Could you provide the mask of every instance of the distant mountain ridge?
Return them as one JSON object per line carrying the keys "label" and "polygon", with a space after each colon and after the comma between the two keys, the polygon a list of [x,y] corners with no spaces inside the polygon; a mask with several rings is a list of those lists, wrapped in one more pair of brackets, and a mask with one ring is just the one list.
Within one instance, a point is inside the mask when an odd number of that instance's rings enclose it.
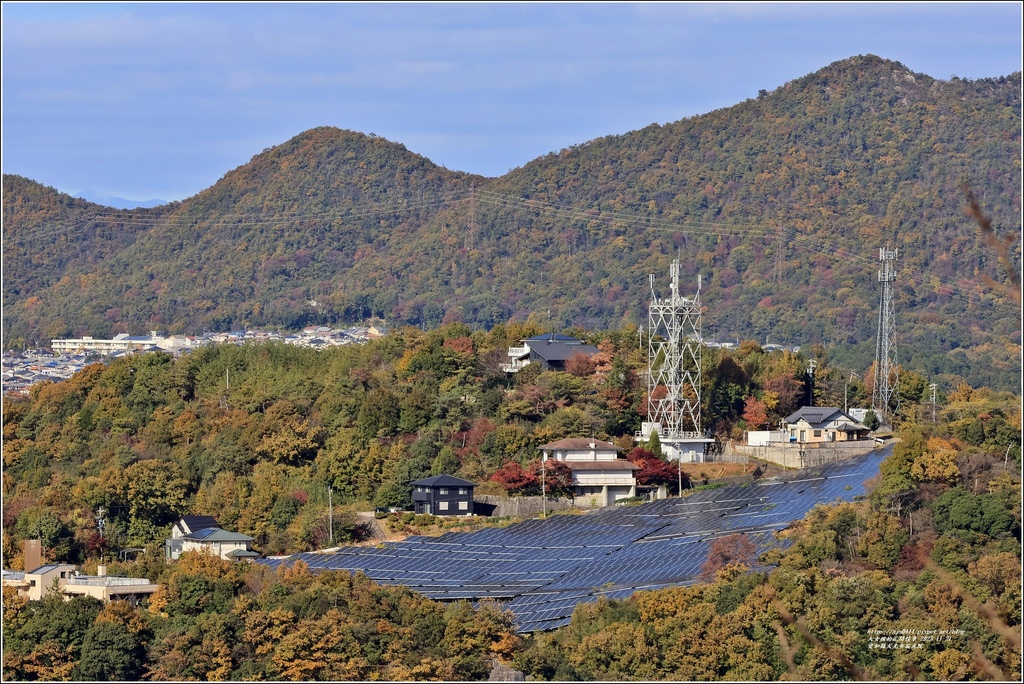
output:
{"label": "distant mountain ridge", "polygon": [[[101,335],[158,328],[176,332],[355,321],[376,314],[394,325],[434,326],[456,318],[485,328],[513,317],[594,328],[645,322],[652,273],[660,295],[666,291],[668,262],[682,256],[685,295],[702,275],[707,336],[829,346],[850,368],[865,369],[875,352],[877,248],[887,244],[901,248],[896,288],[901,362],[930,377],[994,384],[1020,375],[1020,315],[1004,291],[985,284],[987,276],[1005,284],[1007,274],[963,210],[962,183],[970,184],[1000,233],[1020,232],[1020,73],[994,79],[938,81],[876,56],[847,59],[729,108],[672,123],[599,139],[546,155],[495,180],[447,170],[385,139],[327,127],[312,129],[259,154],[196,196],[158,208],[111,212],[15,176],[4,176],[4,344],[83,334]],[[1011,251],[1019,270],[1019,243]]]}
{"label": "distant mountain ridge", "polygon": [[139,200],[133,200],[120,197],[107,195],[91,190],[84,190],[74,195],[74,197],[86,200],[99,205],[121,209],[150,208],[170,203],[166,200],[159,199]]}

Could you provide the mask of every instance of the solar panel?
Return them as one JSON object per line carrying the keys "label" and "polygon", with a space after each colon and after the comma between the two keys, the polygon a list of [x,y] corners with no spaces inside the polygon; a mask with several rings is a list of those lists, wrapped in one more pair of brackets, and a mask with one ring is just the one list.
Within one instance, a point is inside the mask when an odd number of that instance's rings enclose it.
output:
{"label": "solar panel", "polygon": [[449,532],[439,537],[414,537],[373,547],[345,547],[334,553],[299,553],[286,558],[256,560],[273,570],[302,560],[314,571],[332,570],[361,571],[376,582],[403,585],[436,600],[496,598],[507,601],[503,606],[513,612],[521,633],[567,625],[576,606],[603,598],[626,598],[637,590],[696,583],[712,540],[728,534],[746,531],[755,541],[758,555],[772,548],[786,548],[790,542],[776,538],[773,533],[802,517],[817,504],[854,498],[865,493],[864,481],[878,473],[878,464],[891,451],[891,447],[843,462],[832,463],[783,478],[693,492],[687,497],[661,500],[635,506],[615,506],[582,515],[562,515],[473,532]]}

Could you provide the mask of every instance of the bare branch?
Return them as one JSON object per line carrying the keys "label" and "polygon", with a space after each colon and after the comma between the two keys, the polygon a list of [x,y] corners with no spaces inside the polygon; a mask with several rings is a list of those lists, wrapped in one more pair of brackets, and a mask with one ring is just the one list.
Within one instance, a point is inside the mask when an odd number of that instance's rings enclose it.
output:
{"label": "bare branch", "polygon": [[997,282],[989,276],[983,276],[985,283],[991,287],[1001,290],[1020,305],[1022,301],[1020,285],[1021,281],[1010,257],[1010,248],[1016,240],[1017,236],[1011,233],[1003,238],[998,237],[992,227],[992,219],[983,213],[978,202],[969,186],[964,182],[962,188],[967,197],[968,206],[965,210],[965,214],[971,217],[978,225],[986,244],[994,250],[1000,263],[1006,272],[1010,283],[1006,285]]}

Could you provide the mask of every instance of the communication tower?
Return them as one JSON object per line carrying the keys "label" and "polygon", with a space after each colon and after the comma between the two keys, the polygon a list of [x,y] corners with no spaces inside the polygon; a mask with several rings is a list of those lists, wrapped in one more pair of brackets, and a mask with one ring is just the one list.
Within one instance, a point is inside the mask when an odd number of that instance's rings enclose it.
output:
{"label": "communication tower", "polygon": [[892,416],[899,408],[898,384],[899,380],[898,373],[895,315],[892,293],[892,285],[896,277],[895,263],[898,257],[898,249],[885,247],[879,249],[879,257],[882,267],[878,272],[878,280],[881,286],[875,366],[875,374],[872,398],[872,406],[881,423],[888,426],[892,426]]}
{"label": "communication tower", "polygon": [[680,265],[677,258],[670,266],[670,295],[659,299],[654,289],[654,275],[649,276],[652,298],[649,310],[648,346],[648,415],[640,437],[649,438],[652,431],[657,431],[659,440],[668,456],[683,460],[685,453],[691,461],[703,460],[705,445],[713,441],[705,436],[701,426],[701,351],[702,347],[700,290],[701,280],[698,274],[697,292],[691,297],[681,296],[679,286]]}

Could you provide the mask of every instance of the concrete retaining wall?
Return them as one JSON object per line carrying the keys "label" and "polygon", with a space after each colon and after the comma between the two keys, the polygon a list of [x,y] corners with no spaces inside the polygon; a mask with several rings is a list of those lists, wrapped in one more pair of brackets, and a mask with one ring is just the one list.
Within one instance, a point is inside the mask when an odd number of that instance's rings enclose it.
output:
{"label": "concrete retaining wall", "polygon": [[[483,515],[487,509],[494,508],[488,513],[493,517],[514,517],[525,519],[537,517],[542,514],[544,507],[541,497],[537,496],[529,497],[508,497],[485,495],[474,495],[474,509]],[[546,506],[547,512],[572,508],[574,503],[569,499],[562,499],[556,500],[549,498]],[[575,502],[575,508],[590,508],[589,501],[590,497],[578,497]]]}
{"label": "concrete retaining wall", "polygon": [[749,446],[732,443],[727,446],[727,451],[743,456],[751,457],[778,464],[787,468],[805,468],[842,460],[872,451],[876,446],[872,440],[862,440],[864,441],[803,444],[791,443],[777,443],[766,446]]}

